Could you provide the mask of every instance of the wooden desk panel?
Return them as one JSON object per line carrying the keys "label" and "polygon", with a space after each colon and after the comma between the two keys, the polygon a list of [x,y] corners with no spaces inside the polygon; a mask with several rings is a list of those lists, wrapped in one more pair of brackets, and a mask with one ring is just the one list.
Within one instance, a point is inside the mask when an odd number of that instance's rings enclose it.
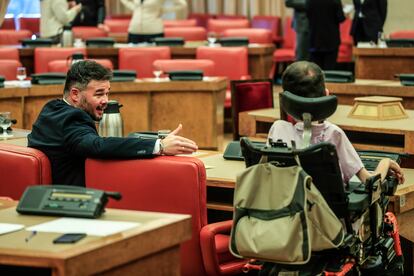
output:
{"label": "wooden desk panel", "polygon": [[[31,233],[23,230],[0,236],[0,264],[14,266],[27,266],[30,272],[30,267],[37,267],[50,268],[53,276],[88,275],[100,273],[104,275],[180,275],[179,244],[191,238],[191,218],[187,215],[179,215],[109,209],[101,219],[140,222],[140,226],[123,232],[106,237],[88,236],[77,244],[57,245],[52,243],[53,239],[61,234],[40,232],[28,242],[24,240]],[[26,227],[55,219],[54,217],[24,216],[17,214],[14,207],[0,210],[0,222],[24,224]]]}
{"label": "wooden desk panel", "polygon": [[354,105],[354,97],[375,96],[383,96],[400,97],[403,99],[402,104],[407,109],[414,109],[414,86],[402,86],[399,81],[383,80],[376,80],[358,79],[353,83],[326,83],[326,86],[329,90],[331,94],[336,95],[338,99],[338,103],[344,105]]}
{"label": "wooden desk panel", "polygon": [[364,79],[395,80],[394,75],[401,73],[409,73],[414,72],[414,48],[359,48],[353,47],[353,53],[355,57],[355,76],[359,79]]}
{"label": "wooden desk panel", "polygon": [[[143,131],[165,129],[175,129],[179,123],[183,123],[183,129],[180,134],[196,141],[200,148],[209,149],[217,149],[222,145],[223,133],[223,116],[225,91],[227,86],[226,78],[210,78],[206,81],[162,81],[156,82],[151,79],[143,79],[132,82],[117,82],[111,83],[111,98],[123,104],[121,111],[124,123],[124,135],[136,131]],[[44,105],[49,100],[62,97],[63,85],[36,85],[28,89],[7,91],[8,96],[0,99],[0,110],[11,110],[13,115],[19,122],[16,127],[30,129]]]}
{"label": "wooden desk panel", "polygon": [[[264,45],[248,47],[249,62],[249,74],[254,78],[268,78],[269,76],[272,65],[272,58],[274,49],[274,45],[270,44],[262,44]],[[110,59],[116,70],[118,67],[118,52],[119,48],[115,48],[111,47],[107,48],[90,48],[86,48],[88,58],[97,59]],[[185,47],[171,47],[171,54],[173,59],[195,59],[197,46],[204,45],[199,43],[197,44],[191,44]],[[20,59],[22,63],[27,69],[27,73],[30,74],[34,72],[34,48],[23,48],[19,48]]]}

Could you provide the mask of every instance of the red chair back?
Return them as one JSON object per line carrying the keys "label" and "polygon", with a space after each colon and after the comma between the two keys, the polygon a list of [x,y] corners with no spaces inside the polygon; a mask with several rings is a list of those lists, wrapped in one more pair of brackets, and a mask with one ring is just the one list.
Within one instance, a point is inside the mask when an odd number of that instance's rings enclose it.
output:
{"label": "red chair back", "polygon": [[414,30],[403,30],[401,31],[397,31],[390,33],[390,38],[393,39],[414,39]]}
{"label": "red chair back", "polygon": [[352,24],[352,20],[348,17],[345,21],[340,24],[340,30],[341,44],[340,44],[338,53],[337,62],[352,62],[353,57],[352,54],[353,42],[353,38],[350,34]]}
{"label": "red chair back", "polygon": [[105,19],[105,25],[108,26],[109,30],[109,32],[114,33],[128,33],[128,30],[130,19]]}
{"label": "red chair back", "polygon": [[197,26],[197,20],[195,19],[184,19],[182,20],[163,20],[163,24],[165,28],[170,27],[168,28],[175,27],[193,27]]}
{"label": "red chair back", "polygon": [[108,36],[107,32],[104,31],[96,27],[78,26],[72,28],[72,31],[75,38],[79,38],[83,40],[85,40],[89,38],[103,37],[107,37]]}
{"label": "red chair back", "polygon": [[35,73],[44,73],[48,71],[49,62],[56,60],[66,60],[71,57],[73,53],[82,53],[86,57],[86,48],[35,48],[34,57],[34,67]]}
{"label": "red chair back", "polygon": [[197,23],[196,25],[202,27],[207,28],[208,22],[209,19],[214,18],[215,18],[215,16],[210,14],[192,13],[191,13],[188,18],[191,19],[195,19]]}
{"label": "red chair back", "polygon": [[19,52],[17,48],[12,48],[0,47],[0,59],[11,59],[19,61]]}
{"label": "red chair back", "polygon": [[205,28],[195,26],[197,27],[169,27],[164,29],[164,33],[165,37],[181,37],[186,41],[202,41],[207,39],[207,33]]}
{"label": "red chair back", "polygon": [[15,24],[15,19],[13,18],[4,18],[3,22],[0,28],[1,29],[10,30],[14,30],[16,29]]}
{"label": "red chair back", "polygon": [[216,15],[217,20],[218,19],[231,20],[243,19],[247,19],[247,16],[243,15],[236,15],[222,14],[218,14],[220,15]]}
{"label": "red chair back", "polygon": [[208,32],[212,32],[217,33],[220,37],[226,29],[249,28],[249,21],[246,19],[235,19],[231,20],[225,19],[209,19],[208,22]]}
{"label": "red chair back", "polygon": [[31,31],[27,30],[0,30],[0,45],[16,45],[21,44],[21,40],[23,39],[30,38],[32,34]]}
{"label": "red chair back", "polygon": [[160,70],[164,72],[167,72],[175,70],[201,70],[204,72],[204,76],[214,76],[215,69],[215,65],[212,60],[196,59],[197,60],[191,59],[168,59],[166,60],[158,60],[154,61],[153,66],[154,70]]}
{"label": "red chair back", "polygon": [[119,51],[119,69],[136,70],[138,78],[153,78],[153,69],[152,65],[155,60],[162,59],[171,59],[171,52],[169,47],[139,47],[137,48],[121,48]]}
{"label": "red chair back", "polygon": [[272,41],[276,43],[281,42],[282,38],[281,33],[281,18],[278,16],[263,16],[255,15],[251,21],[251,27],[254,28],[261,28],[270,30],[272,35]]}
{"label": "red chair back", "polygon": [[18,79],[16,77],[17,68],[22,66],[22,65],[19,61],[11,59],[0,59],[0,75],[2,75],[4,76],[6,80],[14,80]]}
{"label": "red chair back", "polygon": [[173,157],[163,156],[152,159],[132,160],[101,160],[87,159],[86,164],[86,187],[120,192],[123,196],[122,201],[109,201],[109,207],[136,210],[188,214],[192,216],[192,239],[181,245],[181,275],[206,275],[203,264],[200,246],[200,229],[207,224],[206,193],[206,172],[203,164],[199,159],[188,157]]}
{"label": "red chair back", "polygon": [[51,184],[51,172],[50,163],[46,155],[40,151],[35,149],[26,147],[9,144],[0,144],[0,164],[1,185],[0,186],[0,195],[10,197],[16,200],[20,199],[21,196],[28,185]]}
{"label": "red chair back", "polygon": [[18,18],[19,22],[20,30],[28,30],[32,32],[34,34],[38,34],[40,31],[40,18],[38,17],[20,17]]}
{"label": "red chair back", "polygon": [[[68,60],[53,60],[48,63],[48,72],[54,72],[67,73],[70,67],[70,64]],[[113,65],[110,59],[92,59],[103,66],[112,70],[113,69]]]}
{"label": "red chair back", "polygon": [[225,37],[246,37],[249,39],[249,43],[268,44],[272,43],[272,35],[270,30],[254,28],[241,28],[239,29],[228,29],[224,31],[222,36]]}
{"label": "red chair back", "polygon": [[273,85],[272,80],[268,79],[266,80],[250,80],[232,81],[231,84],[232,117],[233,119],[233,136],[234,140],[239,140],[239,113],[245,111],[257,109],[268,108],[273,107]]}
{"label": "red chair back", "polygon": [[248,52],[246,47],[212,47],[202,46],[197,48],[196,55],[197,59],[207,59],[212,60],[215,64],[215,76],[224,76],[231,80],[239,80],[248,75]]}
{"label": "red chair back", "polygon": [[295,49],[296,45],[296,33],[294,29],[292,27],[292,18],[290,17],[286,17],[285,19],[284,26],[283,31],[284,29],[283,36],[283,40],[282,47],[285,48],[291,49]]}

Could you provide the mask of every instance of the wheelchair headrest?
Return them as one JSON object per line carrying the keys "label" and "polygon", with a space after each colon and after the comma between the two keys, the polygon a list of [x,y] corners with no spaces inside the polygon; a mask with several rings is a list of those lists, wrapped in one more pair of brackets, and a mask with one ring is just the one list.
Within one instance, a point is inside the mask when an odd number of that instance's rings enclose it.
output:
{"label": "wheelchair headrest", "polygon": [[280,94],[280,104],[282,109],[287,113],[292,116],[297,120],[302,120],[304,113],[310,113],[312,121],[318,121],[323,120],[327,118],[333,114],[336,110],[337,106],[337,97],[333,95],[326,96],[314,98],[308,98],[295,95],[288,91],[284,91],[284,92]]}

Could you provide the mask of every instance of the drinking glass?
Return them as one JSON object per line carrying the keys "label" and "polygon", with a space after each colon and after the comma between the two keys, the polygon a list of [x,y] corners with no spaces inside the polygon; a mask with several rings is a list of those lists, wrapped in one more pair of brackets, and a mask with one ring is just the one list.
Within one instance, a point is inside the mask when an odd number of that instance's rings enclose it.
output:
{"label": "drinking glass", "polygon": [[160,80],[160,77],[163,72],[162,70],[154,70],[153,73],[155,77],[155,80],[158,81]]}
{"label": "drinking glass", "polygon": [[11,116],[11,112],[0,112],[0,126],[3,130],[3,132],[0,136],[2,138],[12,137],[13,135],[7,133],[7,130],[11,125],[12,124],[10,114]]}
{"label": "drinking glass", "polygon": [[215,43],[217,40],[217,34],[214,32],[209,32],[207,35],[208,45],[211,47],[213,47]]}
{"label": "drinking glass", "polygon": [[16,76],[20,83],[21,85],[23,81],[24,80],[25,80],[27,76],[26,73],[26,68],[24,67],[17,67],[17,71]]}

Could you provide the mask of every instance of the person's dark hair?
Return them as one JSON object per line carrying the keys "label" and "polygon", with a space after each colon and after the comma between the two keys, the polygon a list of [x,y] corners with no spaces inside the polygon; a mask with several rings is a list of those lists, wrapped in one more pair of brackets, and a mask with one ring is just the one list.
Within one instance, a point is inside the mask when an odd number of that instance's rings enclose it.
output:
{"label": "person's dark hair", "polygon": [[282,86],[284,91],[288,91],[296,95],[309,98],[325,96],[325,86],[324,75],[320,67],[316,64],[311,62],[303,61],[299,61],[293,63],[287,67],[282,76]]}
{"label": "person's dark hair", "polygon": [[104,81],[112,79],[112,74],[111,70],[105,67],[94,61],[90,60],[81,60],[83,61],[78,61],[73,64],[67,73],[66,80],[64,88],[64,96],[68,95],[72,87],[75,87],[82,91],[86,88],[90,81],[94,80],[97,81]]}

